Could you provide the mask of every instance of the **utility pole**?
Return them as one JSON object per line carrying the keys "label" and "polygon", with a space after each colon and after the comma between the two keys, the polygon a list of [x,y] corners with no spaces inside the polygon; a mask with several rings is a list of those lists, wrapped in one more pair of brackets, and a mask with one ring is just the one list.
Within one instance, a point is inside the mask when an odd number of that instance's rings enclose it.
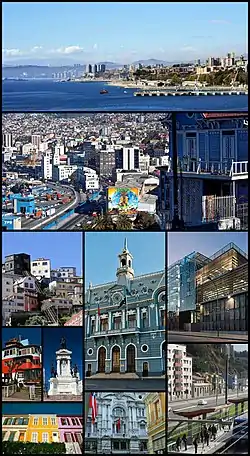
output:
{"label": "utility pole", "polygon": [[229,403],[228,402],[228,371],[229,365],[230,351],[230,347],[227,343],[226,346],[226,364],[225,381],[225,404]]}

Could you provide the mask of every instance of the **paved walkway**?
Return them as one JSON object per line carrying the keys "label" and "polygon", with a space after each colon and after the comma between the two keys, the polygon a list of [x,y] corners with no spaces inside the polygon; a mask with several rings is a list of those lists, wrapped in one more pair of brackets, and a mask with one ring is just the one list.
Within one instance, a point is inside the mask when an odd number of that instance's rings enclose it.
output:
{"label": "paved walkway", "polygon": [[[230,437],[231,433],[227,430],[218,430],[217,433],[216,440],[209,440],[209,446],[205,443],[199,443],[198,445],[197,452],[196,454],[200,455],[201,454],[215,454],[218,449],[223,447],[223,446]],[[182,441],[181,445],[181,449],[179,452],[177,451],[169,451],[172,452],[178,453],[185,454],[195,454],[195,449],[194,445],[187,445],[187,450],[184,449],[184,445]]]}

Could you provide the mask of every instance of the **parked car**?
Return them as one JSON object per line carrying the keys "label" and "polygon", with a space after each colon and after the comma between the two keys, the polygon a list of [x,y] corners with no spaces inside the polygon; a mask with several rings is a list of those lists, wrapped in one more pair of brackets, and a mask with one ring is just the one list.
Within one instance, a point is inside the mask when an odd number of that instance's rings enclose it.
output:
{"label": "parked car", "polygon": [[198,405],[207,405],[207,401],[203,399],[202,399],[198,401]]}

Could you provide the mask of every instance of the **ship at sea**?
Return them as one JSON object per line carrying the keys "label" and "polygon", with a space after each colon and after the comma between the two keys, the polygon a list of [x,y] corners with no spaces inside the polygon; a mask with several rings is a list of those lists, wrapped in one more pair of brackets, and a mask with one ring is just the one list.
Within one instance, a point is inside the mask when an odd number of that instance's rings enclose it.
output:
{"label": "ship at sea", "polygon": [[108,90],[104,89],[103,88],[100,92],[100,94],[107,94],[108,92]]}

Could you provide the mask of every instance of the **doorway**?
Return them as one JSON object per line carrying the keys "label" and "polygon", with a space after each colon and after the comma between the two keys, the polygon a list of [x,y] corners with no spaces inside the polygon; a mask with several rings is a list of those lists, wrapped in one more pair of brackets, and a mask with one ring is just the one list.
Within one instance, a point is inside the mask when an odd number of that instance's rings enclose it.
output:
{"label": "doorway", "polygon": [[114,346],[112,352],[112,372],[120,372],[120,347],[116,346]]}
{"label": "doorway", "polygon": [[134,345],[130,344],[127,348],[127,372],[134,372],[136,371],[135,366],[135,349]]}

